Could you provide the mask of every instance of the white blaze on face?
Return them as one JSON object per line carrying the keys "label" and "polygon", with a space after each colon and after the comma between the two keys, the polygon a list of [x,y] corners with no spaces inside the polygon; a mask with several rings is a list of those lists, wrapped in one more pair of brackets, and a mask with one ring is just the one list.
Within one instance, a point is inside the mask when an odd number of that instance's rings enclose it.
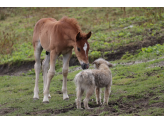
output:
{"label": "white blaze on face", "polygon": [[83,48],[85,52],[85,56],[86,55],[87,45],[87,43],[85,43]]}

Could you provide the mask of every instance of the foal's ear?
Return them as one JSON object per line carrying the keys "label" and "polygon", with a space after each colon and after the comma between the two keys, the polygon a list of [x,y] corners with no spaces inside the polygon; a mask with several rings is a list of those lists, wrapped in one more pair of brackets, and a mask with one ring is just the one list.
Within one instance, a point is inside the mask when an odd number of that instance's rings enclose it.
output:
{"label": "foal's ear", "polygon": [[83,39],[82,38],[80,35],[80,31],[76,36],[76,41]]}
{"label": "foal's ear", "polygon": [[91,30],[86,36],[87,39],[89,39],[91,35]]}

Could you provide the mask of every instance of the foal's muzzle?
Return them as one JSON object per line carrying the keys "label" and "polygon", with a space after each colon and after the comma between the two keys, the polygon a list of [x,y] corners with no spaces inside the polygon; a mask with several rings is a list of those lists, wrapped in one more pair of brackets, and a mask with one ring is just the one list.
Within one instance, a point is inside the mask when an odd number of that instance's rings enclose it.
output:
{"label": "foal's muzzle", "polygon": [[88,69],[89,68],[89,64],[82,63],[84,64],[81,64],[82,69],[85,70],[83,69]]}

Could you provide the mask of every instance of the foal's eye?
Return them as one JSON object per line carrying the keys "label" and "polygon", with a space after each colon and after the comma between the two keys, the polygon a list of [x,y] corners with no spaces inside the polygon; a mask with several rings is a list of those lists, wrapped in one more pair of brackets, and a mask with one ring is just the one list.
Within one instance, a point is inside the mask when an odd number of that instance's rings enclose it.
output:
{"label": "foal's eye", "polygon": [[78,48],[77,49],[80,53],[80,48]]}

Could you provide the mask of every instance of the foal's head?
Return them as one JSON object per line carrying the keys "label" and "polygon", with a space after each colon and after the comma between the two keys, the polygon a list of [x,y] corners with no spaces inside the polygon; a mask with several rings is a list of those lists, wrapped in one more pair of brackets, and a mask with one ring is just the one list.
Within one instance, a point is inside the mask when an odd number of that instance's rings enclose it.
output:
{"label": "foal's head", "polygon": [[90,38],[91,34],[91,32],[90,32],[87,34],[82,34],[79,32],[76,37],[76,45],[74,46],[75,52],[76,55],[81,65],[82,69],[88,69],[89,67],[88,54],[89,48],[89,44],[87,40]]}

